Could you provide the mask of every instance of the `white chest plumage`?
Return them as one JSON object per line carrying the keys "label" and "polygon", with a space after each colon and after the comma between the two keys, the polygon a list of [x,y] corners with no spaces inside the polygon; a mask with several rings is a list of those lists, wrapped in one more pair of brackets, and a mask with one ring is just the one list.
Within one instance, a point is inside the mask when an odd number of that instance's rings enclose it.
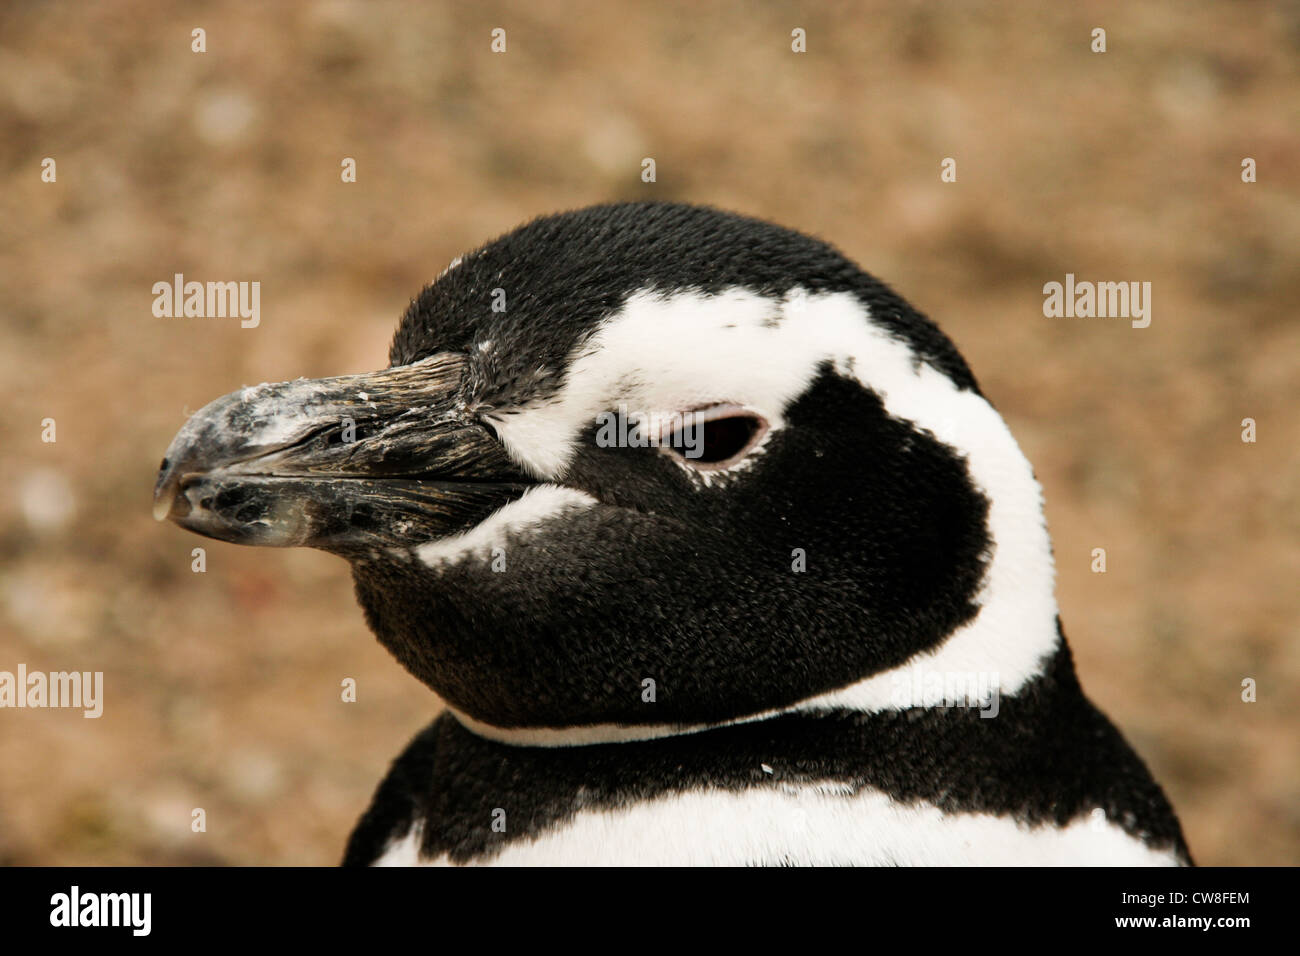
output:
{"label": "white chest plumage", "polygon": [[[738,791],[704,790],[661,797],[614,810],[581,811],[540,837],[506,840],[498,852],[468,863],[494,865],[624,866],[726,865],[1053,865],[1178,866],[1173,850],[1154,850],[1096,814],[1073,821],[1067,826],[1026,826],[1008,817],[977,813],[948,814],[929,804],[902,804],[877,791],[846,792],[817,788],[768,789]],[[428,860],[419,856],[421,834],[418,823],[406,836],[390,844],[375,866],[452,865],[446,854]]]}

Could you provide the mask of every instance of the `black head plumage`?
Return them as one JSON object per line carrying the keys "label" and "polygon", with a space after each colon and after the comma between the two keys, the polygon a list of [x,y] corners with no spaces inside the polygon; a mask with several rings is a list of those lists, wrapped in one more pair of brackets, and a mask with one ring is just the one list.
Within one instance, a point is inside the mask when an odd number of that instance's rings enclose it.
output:
{"label": "black head plumage", "polygon": [[[703,486],[654,449],[600,448],[593,421],[577,436],[575,453],[555,482],[594,498],[593,506],[555,519],[542,530],[503,536],[495,572],[489,554],[433,567],[384,555],[355,563],[358,594],[373,629],[402,662],[464,714],[498,727],[608,723],[699,724],[779,707],[880,671],[938,642],[973,614],[989,541],[985,525],[987,503],[971,481],[960,453],[886,412],[879,396],[836,373],[828,362],[785,412],[785,425],[746,474],[722,486]],[[719,294],[739,288],[775,300],[797,287],[814,294],[849,293],[886,331],[963,390],[978,390],[956,347],[927,319],[824,242],[763,222],[698,206],[631,202],[541,218],[465,256],[414,300],[395,337],[390,360],[400,366],[448,351],[470,356],[464,403],[490,417],[547,401],[568,381],[585,342],[636,292]],[[642,699],[649,680],[656,690],[653,705]],[[795,571],[801,553],[814,571]]]}
{"label": "black head plumage", "polygon": [[[709,294],[740,287],[766,296],[779,296],[798,286],[813,292],[848,292],[863,301],[875,319],[961,387],[977,390],[975,380],[959,352],[935,324],[829,244],[771,223],[698,205],[655,202],[632,202],[597,206],[538,218],[466,255],[414,299],[401,322],[389,352],[392,365],[405,365],[441,351],[471,352],[482,341],[494,342],[495,365],[486,379],[484,400],[510,404],[559,386],[565,365],[579,343],[635,291],[649,288],[667,292],[692,289]],[[493,292],[499,288],[505,293],[505,311],[493,311]]]}

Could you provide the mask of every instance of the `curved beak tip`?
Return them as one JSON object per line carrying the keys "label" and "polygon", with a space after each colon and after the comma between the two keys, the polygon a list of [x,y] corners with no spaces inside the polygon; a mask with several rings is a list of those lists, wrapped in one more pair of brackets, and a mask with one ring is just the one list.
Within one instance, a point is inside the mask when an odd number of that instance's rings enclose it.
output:
{"label": "curved beak tip", "polygon": [[155,520],[160,522],[165,520],[170,516],[172,502],[161,495],[156,494],[152,507],[152,513]]}

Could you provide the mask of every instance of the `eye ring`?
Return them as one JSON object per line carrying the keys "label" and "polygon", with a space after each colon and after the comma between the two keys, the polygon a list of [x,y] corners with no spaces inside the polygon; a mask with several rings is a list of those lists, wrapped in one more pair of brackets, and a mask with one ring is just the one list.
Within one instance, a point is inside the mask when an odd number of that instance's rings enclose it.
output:
{"label": "eye ring", "polygon": [[771,428],[768,421],[755,411],[736,404],[723,403],[682,412],[681,421],[665,425],[659,432],[659,449],[695,470],[706,472],[726,470],[744,459],[762,440]]}

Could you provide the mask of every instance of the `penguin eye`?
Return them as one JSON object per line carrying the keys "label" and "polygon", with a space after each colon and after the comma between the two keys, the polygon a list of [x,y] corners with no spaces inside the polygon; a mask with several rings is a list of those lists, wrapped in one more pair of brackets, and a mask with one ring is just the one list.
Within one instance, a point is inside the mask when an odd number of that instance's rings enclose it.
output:
{"label": "penguin eye", "polygon": [[761,416],[734,405],[720,405],[685,414],[677,428],[661,438],[659,445],[699,470],[717,470],[728,467],[738,461],[754,447],[767,431],[769,425]]}

